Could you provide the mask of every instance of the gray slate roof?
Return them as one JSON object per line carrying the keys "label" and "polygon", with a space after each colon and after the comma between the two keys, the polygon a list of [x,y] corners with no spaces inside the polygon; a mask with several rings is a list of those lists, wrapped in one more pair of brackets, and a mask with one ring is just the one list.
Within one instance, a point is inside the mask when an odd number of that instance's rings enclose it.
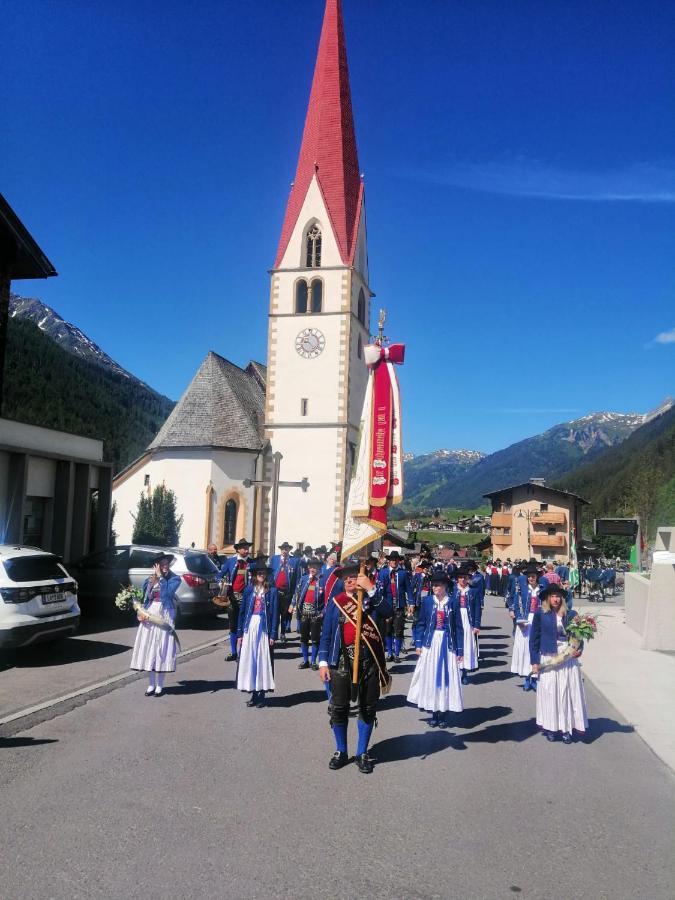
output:
{"label": "gray slate roof", "polygon": [[183,396],[147,449],[211,447],[258,450],[263,446],[264,411],[264,386],[265,367],[258,364],[251,364],[244,370],[210,350]]}

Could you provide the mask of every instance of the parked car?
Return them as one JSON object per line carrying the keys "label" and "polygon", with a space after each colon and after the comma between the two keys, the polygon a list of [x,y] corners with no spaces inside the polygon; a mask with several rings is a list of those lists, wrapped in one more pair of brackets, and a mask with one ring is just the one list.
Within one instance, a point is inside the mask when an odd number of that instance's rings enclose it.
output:
{"label": "parked car", "polygon": [[185,617],[206,614],[216,614],[219,610],[212,602],[212,597],[218,593],[220,576],[218,569],[204,550],[150,547],[143,545],[120,545],[87,555],[70,566],[79,583],[81,602],[84,614],[114,611],[114,598],[121,588],[129,585],[142,588],[145,581],[153,572],[152,559],[161,551],[169,552],[176,557],[170,569],[182,578],[177,594],[180,615]]}
{"label": "parked car", "polygon": [[61,558],[37,548],[22,546],[0,545],[0,647],[9,648],[24,647],[41,641],[57,639],[74,633],[78,630],[80,618],[76,581],[65,568]]}

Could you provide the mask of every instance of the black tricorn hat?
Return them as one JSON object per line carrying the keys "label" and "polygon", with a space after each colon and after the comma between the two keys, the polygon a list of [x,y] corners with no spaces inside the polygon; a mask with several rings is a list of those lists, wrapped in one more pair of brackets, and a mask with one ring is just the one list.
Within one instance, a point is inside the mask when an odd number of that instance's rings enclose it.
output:
{"label": "black tricorn hat", "polygon": [[292,545],[286,541],[284,541],[279,547],[280,550],[289,550],[293,549]]}
{"label": "black tricorn hat", "polygon": [[253,545],[244,538],[240,538],[233,546],[235,550],[245,547],[250,547]]}
{"label": "black tricorn hat", "polygon": [[151,562],[153,565],[158,563],[165,559],[168,559],[170,565],[175,559],[175,556],[172,554],[165,551],[162,551],[152,558]]}
{"label": "black tricorn hat", "polygon": [[540,601],[548,598],[552,594],[558,594],[567,599],[567,591],[561,584],[553,583],[549,584],[540,591],[538,596]]}

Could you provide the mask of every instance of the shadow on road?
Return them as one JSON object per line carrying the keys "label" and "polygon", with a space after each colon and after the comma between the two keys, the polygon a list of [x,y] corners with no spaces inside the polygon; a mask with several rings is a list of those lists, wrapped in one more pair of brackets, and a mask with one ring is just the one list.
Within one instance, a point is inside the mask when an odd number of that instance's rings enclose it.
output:
{"label": "shadow on road", "polygon": [[615,720],[604,717],[597,717],[599,718],[589,719],[589,725],[588,729],[581,739],[583,743],[590,744],[606,734],[613,733],[620,733],[625,734],[634,733],[635,729],[632,725],[623,725]]}
{"label": "shadow on road", "polygon": [[47,744],[58,743],[58,739],[41,739],[26,737],[14,737],[4,738],[0,737],[0,749],[7,749],[19,747],[30,747]]}
{"label": "shadow on road", "polygon": [[33,648],[6,652],[2,661],[2,669],[16,668],[18,669],[65,665],[92,659],[98,659],[130,652],[129,645],[94,640],[69,638],[64,640],[37,645]]}
{"label": "shadow on road", "polygon": [[369,752],[376,764],[383,764],[412,759],[425,759],[434,754],[448,749],[459,750],[466,749],[461,737],[457,736],[446,730],[430,730],[423,732],[389,738],[375,744]]}
{"label": "shadow on road", "polygon": [[484,724],[486,722],[502,718],[513,712],[512,707],[500,706],[493,706],[491,707],[475,707],[466,709],[462,712],[455,715],[454,721],[458,727],[466,729],[472,729]]}
{"label": "shadow on road", "polygon": [[485,657],[482,654],[479,661],[479,669],[486,669],[503,666],[507,664],[507,660],[499,659],[493,660],[489,658],[485,658],[488,656],[486,653]]}
{"label": "shadow on road", "polygon": [[469,672],[470,684],[482,684],[497,681],[506,680],[515,677],[511,672],[480,673],[480,667],[476,674]]}
{"label": "shadow on road", "polygon": [[489,726],[480,731],[463,736],[466,742],[477,743],[522,742],[539,733],[538,727],[534,718],[517,722],[501,723]]}
{"label": "shadow on road", "polygon": [[504,649],[506,642],[505,640],[498,643],[486,642],[480,640],[480,651],[482,655],[484,651],[490,651],[490,653],[485,655],[494,655],[496,651],[501,651],[502,653],[509,654]]}
{"label": "shadow on road", "polygon": [[219,691],[234,688],[237,683],[233,680],[215,680],[211,681],[200,679],[186,681],[181,681],[174,685],[170,685],[164,688],[164,694],[170,694],[187,695],[201,693],[215,693]]}
{"label": "shadow on road", "polygon": [[325,691],[321,689],[319,690],[308,690],[284,696],[279,696],[267,695],[266,700],[266,706],[271,707],[288,708],[307,703],[326,702],[327,698]]}

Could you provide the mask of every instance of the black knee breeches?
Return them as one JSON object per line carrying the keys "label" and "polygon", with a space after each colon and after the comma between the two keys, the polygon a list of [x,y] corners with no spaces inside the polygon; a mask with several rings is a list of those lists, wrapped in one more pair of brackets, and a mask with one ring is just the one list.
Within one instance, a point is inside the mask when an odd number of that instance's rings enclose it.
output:
{"label": "black knee breeches", "polygon": [[[343,666],[336,668],[331,667],[330,671],[331,703],[331,725],[347,724],[348,720],[351,694],[352,673]],[[380,693],[379,679],[376,664],[370,659],[362,668],[358,688],[359,718],[367,724],[373,723],[376,716],[376,708]]]}
{"label": "black knee breeches", "polygon": [[318,645],[320,639],[322,623],[322,619],[316,617],[302,616],[300,627],[300,639],[301,643]]}

